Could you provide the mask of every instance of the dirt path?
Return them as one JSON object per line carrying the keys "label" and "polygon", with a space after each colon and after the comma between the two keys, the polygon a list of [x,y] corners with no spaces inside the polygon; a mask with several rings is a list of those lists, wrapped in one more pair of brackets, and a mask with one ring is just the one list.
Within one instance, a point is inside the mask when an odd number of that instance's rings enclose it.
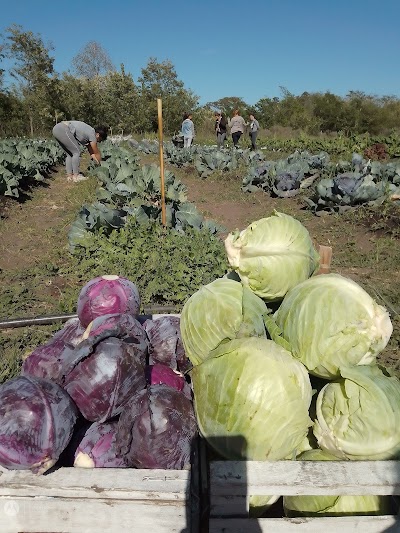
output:
{"label": "dirt path", "polygon": [[90,180],[81,184],[73,184],[66,181],[63,169],[60,169],[43,183],[33,188],[27,200],[20,204],[17,200],[6,200],[2,205],[2,218],[0,222],[0,269],[7,271],[18,270],[31,267],[45,259],[52,259],[54,250],[54,242],[64,242],[67,250],[67,236],[69,224],[76,218],[76,214],[86,197],[88,189],[94,189],[96,180]]}

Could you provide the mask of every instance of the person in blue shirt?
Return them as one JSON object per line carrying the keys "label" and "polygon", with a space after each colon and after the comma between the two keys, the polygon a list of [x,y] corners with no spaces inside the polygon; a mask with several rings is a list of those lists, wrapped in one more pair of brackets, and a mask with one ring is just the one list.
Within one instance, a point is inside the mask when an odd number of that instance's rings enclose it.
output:
{"label": "person in blue shirt", "polygon": [[194,128],[194,124],[192,120],[192,115],[189,113],[185,113],[183,122],[182,123],[181,132],[184,138],[184,148],[187,148],[191,146],[193,139],[195,135]]}

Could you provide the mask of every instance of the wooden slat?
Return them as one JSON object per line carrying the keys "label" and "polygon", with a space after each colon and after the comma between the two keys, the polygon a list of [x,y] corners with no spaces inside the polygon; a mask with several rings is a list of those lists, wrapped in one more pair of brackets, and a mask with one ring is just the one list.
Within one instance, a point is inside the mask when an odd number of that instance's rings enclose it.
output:
{"label": "wooden slat", "polygon": [[155,506],[153,501],[139,503],[125,500],[107,498],[94,500],[61,498],[30,498],[14,498],[10,500],[0,499],[0,533],[125,533],[141,532],[164,533],[191,531],[187,527],[190,515],[184,506],[175,504]]}
{"label": "wooden slat", "polygon": [[211,519],[210,524],[209,533],[288,533],[292,532],[299,533],[381,533],[394,533],[400,531],[400,522],[395,516],[370,516],[368,517],[349,517],[315,518],[280,519],[276,518],[262,519]]}
{"label": "wooden slat", "polygon": [[217,496],[266,495],[362,495],[366,494],[381,495],[400,495],[400,461],[271,461],[260,462],[256,461],[216,461],[210,463],[210,498]]}
{"label": "wooden slat", "polygon": [[190,474],[188,470],[177,471],[171,470],[105,469],[61,468],[47,475],[38,476],[26,471],[6,471],[0,472],[0,497],[27,496],[42,496],[96,499],[112,498],[117,499],[138,500],[169,501],[173,500],[185,502],[189,493]]}

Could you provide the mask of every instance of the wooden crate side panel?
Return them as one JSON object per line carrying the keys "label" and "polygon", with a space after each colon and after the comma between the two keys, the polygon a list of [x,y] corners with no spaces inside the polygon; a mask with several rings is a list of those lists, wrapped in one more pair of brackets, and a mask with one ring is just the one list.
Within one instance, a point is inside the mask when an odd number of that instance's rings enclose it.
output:
{"label": "wooden crate side panel", "polygon": [[383,495],[400,495],[400,461],[267,461],[263,462],[253,461],[216,461],[210,463],[210,498],[231,496],[258,495],[362,495],[366,494]]}
{"label": "wooden crate side panel", "polygon": [[111,533],[133,532],[170,533],[189,531],[187,509],[179,502],[164,502],[149,500],[141,502],[108,498],[91,500],[68,498],[30,498],[22,497],[9,500],[0,499],[0,532],[5,533],[96,533],[100,532]]}
{"label": "wooden crate side panel", "polygon": [[44,497],[100,499],[110,498],[114,499],[141,500],[149,499],[160,502],[165,501],[178,501],[183,503],[188,499],[190,491],[190,471],[160,470],[106,469],[61,468],[47,475],[38,476],[26,471],[0,471],[0,499],[6,497],[28,497],[37,496]]}
{"label": "wooden crate side panel", "polygon": [[372,516],[368,517],[347,517],[287,519],[283,518],[255,519],[210,519],[209,533],[308,533],[391,533],[400,532],[400,522],[396,517],[390,516]]}

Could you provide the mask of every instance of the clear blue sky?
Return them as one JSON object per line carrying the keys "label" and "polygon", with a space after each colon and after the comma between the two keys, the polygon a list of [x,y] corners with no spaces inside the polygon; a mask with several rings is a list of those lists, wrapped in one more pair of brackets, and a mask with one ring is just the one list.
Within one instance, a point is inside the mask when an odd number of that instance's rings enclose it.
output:
{"label": "clear blue sky", "polygon": [[0,12],[0,34],[13,23],[41,35],[45,43],[54,44],[55,69],[60,72],[70,69],[72,59],[88,41],[95,40],[103,46],[116,66],[123,62],[136,81],[151,56],[160,61],[168,59],[174,64],[179,79],[200,98],[201,104],[227,96],[239,96],[251,105],[263,97],[281,96],[280,85],[297,95],[303,92],[330,92],[344,97],[350,90],[358,90],[373,95],[394,95],[400,98],[400,0],[213,0],[135,0],[60,1],[50,0],[13,0],[3,3]]}

